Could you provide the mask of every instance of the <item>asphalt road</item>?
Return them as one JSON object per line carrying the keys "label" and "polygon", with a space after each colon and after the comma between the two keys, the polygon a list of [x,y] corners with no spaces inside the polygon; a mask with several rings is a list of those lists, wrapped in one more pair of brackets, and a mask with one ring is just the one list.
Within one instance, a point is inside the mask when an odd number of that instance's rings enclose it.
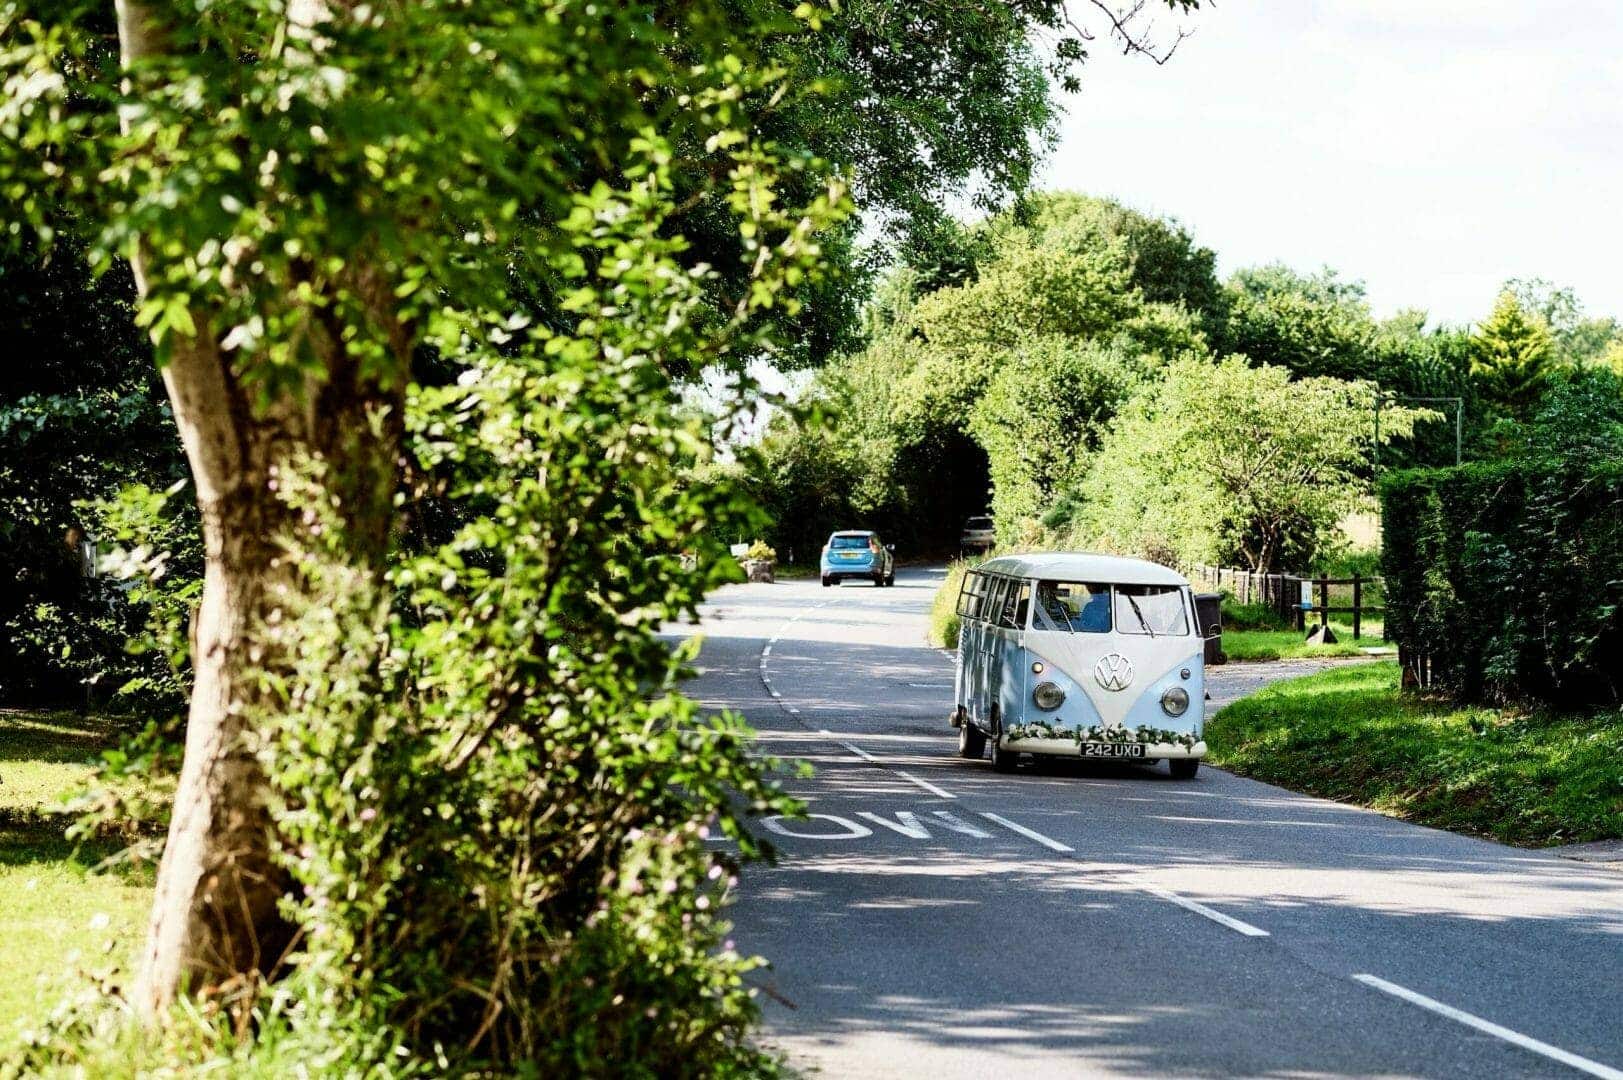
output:
{"label": "asphalt road", "polygon": [[[1012,1078],[1098,1076],[1600,1076],[1623,1080],[1623,873],[1441,832],[1202,768],[1194,782],[1171,781],[1163,767],[1066,762],[997,776],[986,762],[960,760],[946,718],[952,703],[952,659],[923,643],[925,612],[940,572],[902,570],[893,589],[792,583],[724,588],[706,610],[696,696],[712,706],[741,709],[760,731],[763,752],[812,762],[816,777],[789,783],[813,817],[758,823],[782,852],[778,866],[747,870],[733,914],[738,948],[762,954],[766,1040],[810,1073],[830,1077]],[[1242,690],[1243,669],[1213,677],[1219,702]]]}

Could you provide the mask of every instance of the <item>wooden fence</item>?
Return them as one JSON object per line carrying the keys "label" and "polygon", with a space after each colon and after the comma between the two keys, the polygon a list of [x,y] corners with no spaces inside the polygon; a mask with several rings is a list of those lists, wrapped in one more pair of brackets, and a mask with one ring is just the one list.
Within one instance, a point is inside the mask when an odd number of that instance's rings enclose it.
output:
{"label": "wooden fence", "polygon": [[[1331,615],[1350,615],[1354,641],[1362,638],[1364,617],[1384,614],[1384,606],[1367,602],[1374,596],[1384,597],[1384,580],[1378,577],[1357,575],[1345,578],[1315,577],[1282,573],[1272,574],[1257,573],[1242,569],[1198,565],[1186,569],[1185,574],[1198,589],[1214,592],[1229,592],[1239,604],[1259,604],[1274,610],[1300,630],[1305,630],[1310,617],[1327,626]],[[1348,603],[1331,603],[1344,599]],[[1382,640],[1385,635],[1383,618]]]}

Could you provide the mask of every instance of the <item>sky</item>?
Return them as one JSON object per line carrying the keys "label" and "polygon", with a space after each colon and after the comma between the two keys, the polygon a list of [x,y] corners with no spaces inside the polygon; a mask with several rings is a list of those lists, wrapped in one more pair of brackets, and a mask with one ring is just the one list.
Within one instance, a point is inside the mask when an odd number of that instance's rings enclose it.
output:
{"label": "sky", "polygon": [[[1174,216],[1219,257],[1219,273],[1278,260],[1306,272],[1326,265],[1365,284],[1377,316],[1418,307],[1442,322],[1469,323],[1484,317],[1507,277],[1542,277],[1573,288],[1591,316],[1623,313],[1623,0],[1218,0],[1182,22],[1194,32],[1163,67],[1094,42],[1079,95],[1065,97],[1059,140],[1037,186],[1107,195],[1143,211]],[[1155,30],[1164,40],[1178,23],[1162,9]],[[1085,0],[1072,0],[1074,15],[1087,13]]]}

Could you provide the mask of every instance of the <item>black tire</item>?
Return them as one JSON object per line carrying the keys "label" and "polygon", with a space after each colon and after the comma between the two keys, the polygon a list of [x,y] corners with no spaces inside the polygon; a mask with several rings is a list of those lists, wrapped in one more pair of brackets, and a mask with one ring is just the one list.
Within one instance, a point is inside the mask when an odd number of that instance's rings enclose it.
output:
{"label": "black tire", "polygon": [[887,587],[894,587],[895,583],[895,573],[893,568],[886,578],[885,583]]}
{"label": "black tire", "polygon": [[1176,780],[1189,780],[1194,778],[1197,774],[1200,762],[1198,758],[1186,758],[1182,759],[1168,759],[1168,765],[1171,776]]}
{"label": "black tire", "polygon": [[876,588],[884,587],[885,582],[883,573],[873,574],[873,583]]}
{"label": "black tire", "polygon": [[834,583],[833,578],[824,575],[821,580],[822,587],[831,587]]}
{"label": "black tire", "polygon": [[986,736],[966,717],[962,717],[962,722],[959,731],[959,740],[958,753],[961,758],[977,760],[984,756],[986,747]]}
{"label": "black tire", "polygon": [[988,740],[989,744],[991,764],[994,771],[1000,773],[1012,773],[1015,769],[1019,755],[1001,747],[1001,726],[1000,719],[994,710],[992,718],[992,737]]}

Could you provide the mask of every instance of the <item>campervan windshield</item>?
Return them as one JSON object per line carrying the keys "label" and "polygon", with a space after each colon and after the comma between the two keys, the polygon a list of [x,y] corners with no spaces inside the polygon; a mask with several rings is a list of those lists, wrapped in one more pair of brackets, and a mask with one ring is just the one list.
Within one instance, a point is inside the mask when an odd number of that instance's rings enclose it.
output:
{"label": "campervan windshield", "polygon": [[1182,588],[1170,586],[1118,585],[1116,589],[1115,622],[1118,633],[1157,636],[1185,636],[1189,634],[1189,624]]}
{"label": "campervan windshield", "polygon": [[1038,630],[1077,633],[1108,633],[1111,628],[1110,586],[1106,584],[1056,581],[1039,581],[1037,591],[1038,600],[1034,628]]}

